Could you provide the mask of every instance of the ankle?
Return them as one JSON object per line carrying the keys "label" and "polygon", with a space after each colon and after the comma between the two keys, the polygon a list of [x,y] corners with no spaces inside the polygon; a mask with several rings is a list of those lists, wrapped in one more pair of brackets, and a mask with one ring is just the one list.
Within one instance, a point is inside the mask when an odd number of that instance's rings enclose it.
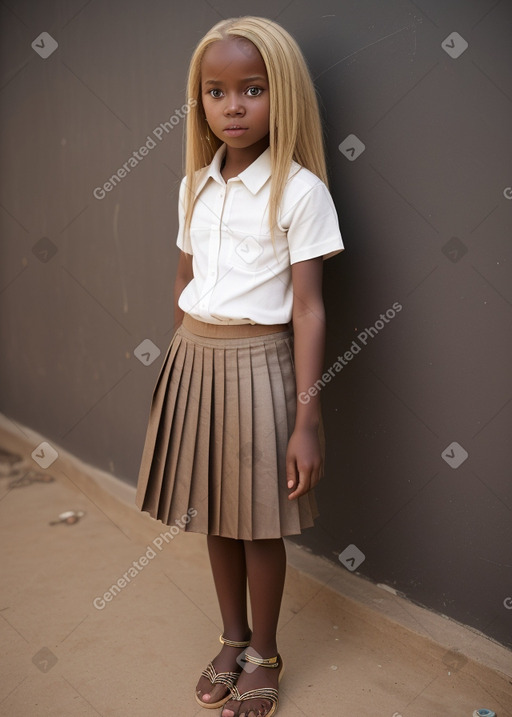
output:
{"label": "ankle", "polygon": [[277,644],[275,641],[271,642],[259,642],[256,640],[252,639],[251,644],[249,648],[247,648],[248,654],[252,655],[256,657],[265,658],[270,658],[276,656],[278,653]]}
{"label": "ankle", "polygon": [[251,630],[248,626],[246,627],[227,627],[222,631],[222,636],[226,639],[237,642],[246,642],[250,640],[252,635]]}

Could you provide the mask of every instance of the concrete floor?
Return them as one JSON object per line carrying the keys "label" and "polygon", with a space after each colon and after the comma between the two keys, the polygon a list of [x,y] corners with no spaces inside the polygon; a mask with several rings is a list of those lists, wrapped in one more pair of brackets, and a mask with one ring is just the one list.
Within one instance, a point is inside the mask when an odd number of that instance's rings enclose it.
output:
{"label": "concrete floor", "polygon": [[[0,416],[0,519],[2,527],[2,589],[0,631],[2,650],[0,714],[10,717],[54,716],[159,717],[220,715],[220,710],[205,710],[195,704],[193,691],[201,671],[219,650],[220,618],[203,535],[179,533],[167,542],[158,539],[166,527],[133,508],[133,489],[87,467],[56,446],[60,457],[43,470],[30,455],[44,438]],[[288,570],[277,640],[287,669],[280,685],[280,717],[323,716],[394,717],[471,716],[477,708],[493,709],[499,717],[512,717],[512,653],[477,632],[418,607],[342,568],[312,555],[287,540]],[[63,511],[84,511],[77,523],[51,525]],[[115,594],[109,589],[132,567],[128,582]]]}

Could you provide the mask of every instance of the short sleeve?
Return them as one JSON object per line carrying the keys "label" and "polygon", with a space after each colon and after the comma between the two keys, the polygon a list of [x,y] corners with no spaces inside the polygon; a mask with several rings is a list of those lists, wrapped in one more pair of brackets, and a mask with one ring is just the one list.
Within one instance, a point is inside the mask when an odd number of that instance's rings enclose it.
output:
{"label": "short sleeve", "polygon": [[315,183],[306,187],[302,186],[300,191],[294,190],[290,192],[286,204],[290,205],[282,215],[280,223],[287,233],[290,258],[291,264],[320,256],[325,260],[341,252],[344,248],[339,226],[338,218],[335,206],[328,188],[322,181],[315,178]]}
{"label": "short sleeve", "polygon": [[183,178],[180,184],[178,204],[178,211],[179,225],[176,243],[179,248],[186,253],[193,254],[192,249],[189,232],[185,235],[184,229],[185,219],[185,208],[184,204],[185,192],[185,183],[186,177]]}

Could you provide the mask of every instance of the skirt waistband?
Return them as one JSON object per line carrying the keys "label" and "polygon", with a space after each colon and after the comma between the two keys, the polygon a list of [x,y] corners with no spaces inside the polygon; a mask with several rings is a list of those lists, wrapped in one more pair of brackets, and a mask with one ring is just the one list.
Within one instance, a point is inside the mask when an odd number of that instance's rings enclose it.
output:
{"label": "skirt waistband", "polygon": [[286,331],[290,328],[290,324],[274,324],[270,325],[256,324],[214,324],[201,321],[196,319],[187,313],[184,313],[182,326],[191,332],[199,336],[213,338],[245,338],[281,332]]}

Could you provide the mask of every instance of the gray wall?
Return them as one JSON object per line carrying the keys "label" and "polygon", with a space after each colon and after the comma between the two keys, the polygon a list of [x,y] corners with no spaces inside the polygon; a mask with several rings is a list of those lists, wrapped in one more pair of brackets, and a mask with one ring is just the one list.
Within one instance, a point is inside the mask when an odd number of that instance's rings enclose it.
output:
{"label": "gray wall", "polygon": [[[2,54],[0,108],[2,119],[0,317],[1,410],[97,466],[135,484],[154,381],[172,333],[172,289],[176,264],[177,192],[182,172],[183,123],[175,113],[184,104],[188,59],[197,40],[220,18],[249,13],[275,18],[297,37],[307,57],[322,100],[332,190],[347,251],[325,263],[325,295],[329,325],[325,364],[334,374],[322,391],[328,446],[327,474],[317,490],[322,518],[296,541],[345,566],[401,592],[410,599],[462,621],[511,647],[512,497],[510,431],[512,407],[511,336],[511,244],[512,8],[509,0],[421,0],[335,0],[266,2],[72,1],[13,1],[0,5]],[[174,125],[103,200],[92,194],[175,114]],[[163,352],[147,367],[136,356],[136,348],[147,338]],[[30,45],[44,31],[59,45],[45,60]],[[339,149],[347,136],[355,135],[366,149],[354,159],[352,137]],[[463,53],[456,55],[463,40],[446,40],[455,30],[469,44]]]}

